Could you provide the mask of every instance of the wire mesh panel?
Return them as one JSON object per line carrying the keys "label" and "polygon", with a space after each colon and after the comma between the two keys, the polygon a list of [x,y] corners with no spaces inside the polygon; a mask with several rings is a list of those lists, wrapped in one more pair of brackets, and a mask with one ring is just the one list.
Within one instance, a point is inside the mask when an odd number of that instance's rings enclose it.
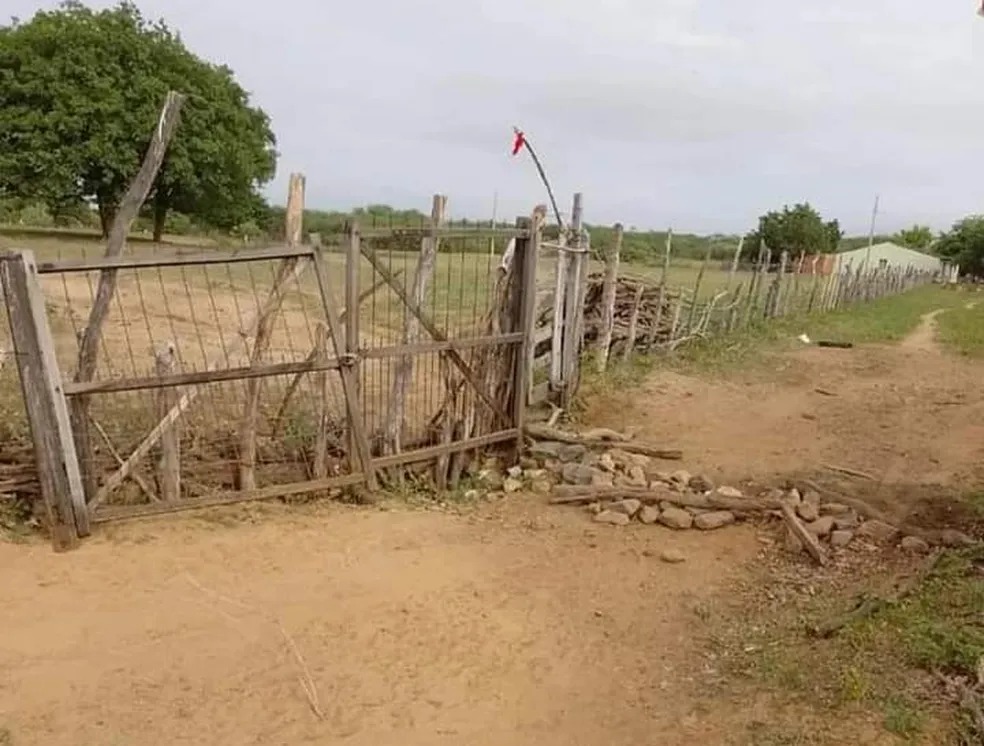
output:
{"label": "wire mesh panel", "polygon": [[[204,262],[199,251],[170,248],[156,248],[119,268],[109,313],[100,331],[98,364],[92,381],[64,386],[70,396],[86,396],[92,448],[79,453],[81,470],[96,475],[97,494],[89,499],[109,505],[160,500],[166,491],[161,465],[166,449],[178,449],[180,461],[180,492],[170,498],[200,497],[243,487],[244,467],[252,471],[250,489],[339,475],[349,471],[346,447],[348,431],[337,361],[326,323],[323,291],[311,266],[310,250],[226,253],[216,248]],[[59,364],[65,381],[73,381],[79,346],[103,269],[81,250],[38,258]],[[327,297],[341,303],[340,273],[328,272]]]}

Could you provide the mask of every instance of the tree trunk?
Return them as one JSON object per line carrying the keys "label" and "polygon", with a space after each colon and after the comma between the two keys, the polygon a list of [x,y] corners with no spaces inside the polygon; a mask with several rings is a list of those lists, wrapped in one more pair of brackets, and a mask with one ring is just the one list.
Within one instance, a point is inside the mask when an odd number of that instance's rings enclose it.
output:
{"label": "tree trunk", "polygon": [[160,243],[163,237],[167,212],[167,206],[160,200],[155,199],[154,205],[153,240],[156,243]]}
{"label": "tree trunk", "polygon": [[109,201],[105,196],[97,196],[97,204],[102,235],[104,239],[108,238],[110,230],[115,217],[116,206]]}

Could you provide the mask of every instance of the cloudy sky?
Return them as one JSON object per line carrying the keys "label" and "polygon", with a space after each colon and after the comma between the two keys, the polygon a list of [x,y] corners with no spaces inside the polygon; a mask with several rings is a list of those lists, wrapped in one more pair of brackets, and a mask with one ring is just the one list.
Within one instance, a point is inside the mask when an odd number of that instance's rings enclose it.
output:
{"label": "cloudy sky", "polygon": [[[445,192],[454,217],[488,217],[498,191],[500,215],[520,215],[545,198],[531,163],[508,155],[513,124],[524,128],[541,156],[562,202],[583,191],[587,221],[705,232],[745,230],[763,210],[806,199],[854,233],[866,232],[875,193],[881,194],[880,230],[892,230],[918,220],[940,229],[967,212],[984,212],[984,18],[977,18],[975,0],[408,0],[143,0],[138,3],[147,15],[164,17],[199,55],[229,64],[273,120],[282,156],[270,197],[280,200],[290,171],[307,174],[309,207],[342,208],[373,202],[428,209],[432,192]],[[4,12],[24,18],[53,2],[4,0]]]}

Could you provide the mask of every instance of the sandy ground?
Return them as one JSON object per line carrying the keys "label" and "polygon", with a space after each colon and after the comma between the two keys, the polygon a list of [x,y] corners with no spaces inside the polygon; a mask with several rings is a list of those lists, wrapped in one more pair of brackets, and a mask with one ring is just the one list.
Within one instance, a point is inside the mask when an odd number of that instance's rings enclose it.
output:
{"label": "sandy ground", "polygon": [[[716,661],[707,657],[696,620],[745,575],[761,548],[751,525],[708,535],[637,526],[620,529],[595,526],[578,510],[550,508],[531,498],[520,498],[457,512],[308,506],[262,506],[110,527],[73,554],[53,555],[45,544],[0,544],[0,744],[179,744],[532,745],[748,744],[746,725],[779,717],[767,699],[721,699]],[[871,471],[889,483],[975,480],[984,444],[982,366],[945,357],[935,348],[928,324],[900,347],[804,351],[781,357],[767,370],[713,381],[659,373],[640,388],[594,403],[591,423],[636,428],[647,437],[684,448],[687,468],[730,479],[763,478],[831,462]],[[828,744],[895,743],[871,722],[825,724]],[[688,562],[669,566],[658,559],[664,548],[681,549]],[[321,718],[308,703],[316,696]]]}

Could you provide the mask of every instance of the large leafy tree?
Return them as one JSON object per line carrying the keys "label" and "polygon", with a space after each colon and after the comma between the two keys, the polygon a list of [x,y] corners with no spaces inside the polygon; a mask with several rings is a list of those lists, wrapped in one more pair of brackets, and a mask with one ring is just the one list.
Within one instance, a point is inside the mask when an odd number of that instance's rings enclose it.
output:
{"label": "large leafy tree", "polygon": [[936,253],[943,258],[953,261],[959,264],[962,273],[978,276],[984,275],[984,216],[974,215],[965,218],[954,224],[950,231],[942,235],[934,246]]}
{"label": "large leafy tree", "polygon": [[892,237],[895,242],[901,245],[912,249],[921,250],[927,249],[932,243],[934,239],[934,235],[931,227],[916,224],[909,228],[899,231],[896,235]]}
{"label": "large leafy tree", "polygon": [[198,59],[163,21],[147,21],[133,3],[123,2],[114,8],[96,11],[71,1],[50,12],[39,12],[29,21],[0,28],[0,193],[42,201],[54,214],[87,201],[97,205],[105,232],[110,224],[120,197],[139,166],[168,89],[188,95],[178,133],[172,144],[150,200],[158,239],[169,210],[184,212],[207,224],[225,228],[256,218],[258,189],[274,175],[276,160],[275,141],[267,114],[250,104],[248,93],[239,85],[230,69]]}
{"label": "large leafy tree", "polygon": [[760,217],[758,228],[746,236],[744,252],[745,258],[755,258],[762,246],[763,240],[768,248],[775,252],[786,250],[792,258],[805,254],[829,253],[836,251],[843,234],[837,220],[826,221],[808,202],[791,206],[786,205],[781,211],[772,211]]}

